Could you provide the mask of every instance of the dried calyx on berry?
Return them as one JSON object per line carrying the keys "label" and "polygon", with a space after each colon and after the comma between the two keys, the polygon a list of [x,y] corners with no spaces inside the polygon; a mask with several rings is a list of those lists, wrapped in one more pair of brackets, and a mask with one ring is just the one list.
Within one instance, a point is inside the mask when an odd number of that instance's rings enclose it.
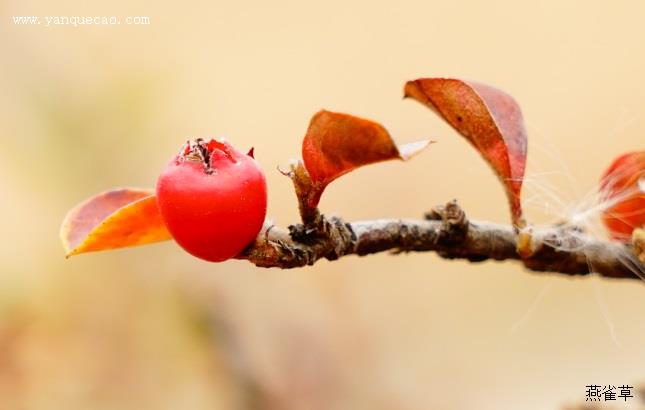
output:
{"label": "dried calyx on berry", "polygon": [[[210,165],[216,163],[218,158],[227,159],[234,163],[238,161],[233,154],[234,149],[230,145],[223,140],[218,141],[214,139],[207,141],[202,138],[199,138],[187,141],[180,153],[177,157],[177,161],[190,161],[199,162],[203,164],[205,172],[211,174],[217,170]],[[249,153],[253,159],[253,147]]]}

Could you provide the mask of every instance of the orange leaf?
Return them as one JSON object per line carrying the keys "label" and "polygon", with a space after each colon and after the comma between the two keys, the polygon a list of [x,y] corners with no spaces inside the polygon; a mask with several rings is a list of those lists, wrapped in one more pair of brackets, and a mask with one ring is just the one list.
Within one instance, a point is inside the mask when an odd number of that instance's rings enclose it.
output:
{"label": "orange leaf", "polygon": [[454,79],[432,78],[425,78],[407,82],[405,86],[405,97],[411,97],[427,106],[436,112],[471,143],[491,166],[504,185],[509,200],[513,223],[519,227],[524,226],[520,196],[526,161],[527,139],[520,108],[513,98],[500,90],[486,85]]}
{"label": "orange leaf", "polygon": [[68,212],[62,224],[60,234],[67,256],[88,252],[139,245],[171,239],[158,210],[155,197],[152,191],[133,188],[122,188],[108,191],[97,195],[88,199]]}
{"label": "orange leaf", "polygon": [[431,142],[427,140],[398,146],[383,126],[372,121],[345,114],[322,110],[313,116],[303,141],[302,152],[304,163],[313,184],[313,188],[316,192],[310,205],[316,206],[325,187],[333,180],[359,167],[378,162],[395,159],[406,160],[423,150]]}

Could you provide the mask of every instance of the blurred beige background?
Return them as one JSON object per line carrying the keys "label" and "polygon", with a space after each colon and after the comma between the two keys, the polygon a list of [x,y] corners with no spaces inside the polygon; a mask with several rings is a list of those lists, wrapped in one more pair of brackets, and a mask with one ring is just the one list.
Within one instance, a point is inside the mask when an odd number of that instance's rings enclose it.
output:
{"label": "blurred beige background", "polygon": [[[553,409],[585,400],[585,384],[635,384],[645,382],[645,283],[527,273],[518,264],[446,262],[431,254],[357,256],[293,271],[261,270],[239,260],[213,265],[191,258],[172,242],[64,259],[57,228],[68,209],[87,196],[114,186],[152,186],[163,164],[189,136],[225,136],[241,149],[253,146],[268,175],[271,215],[281,226],[298,221],[291,183],[274,169],[297,155],[310,116],[322,107],[378,120],[403,142],[426,136],[439,142],[409,164],[389,163],[361,169],[331,185],[320,207],[350,220],[383,217],[418,217],[433,205],[457,198],[472,217],[506,223],[507,211],[502,190],[484,162],[451,129],[421,105],[401,99],[404,81],[423,76],[448,76],[481,81],[507,90],[522,104],[529,132],[529,218],[536,222],[555,222],[557,213],[582,202],[612,158],[624,151],[642,149],[645,126],[644,2],[508,1],[328,1],[216,2],[164,4],[150,1],[109,2],[0,0],[0,206],[3,238],[0,250],[0,409]],[[11,16],[85,15],[150,16],[149,26],[42,27],[13,25]]]}

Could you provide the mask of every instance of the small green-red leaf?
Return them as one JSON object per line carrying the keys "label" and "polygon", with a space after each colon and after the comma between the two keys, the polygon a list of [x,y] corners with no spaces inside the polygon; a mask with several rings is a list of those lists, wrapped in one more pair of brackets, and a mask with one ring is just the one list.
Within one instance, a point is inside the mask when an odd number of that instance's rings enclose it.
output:
{"label": "small green-red leaf", "polygon": [[61,227],[60,236],[67,256],[88,252],[140,245],[171,239],[158,210],[155,196],[151,190],[131,188],[122,188],[108,191],[89,198],[69,211],[65,218]]}
{"label": "small green-red leaf", "polygon": [[512,97],[500,90],[486,85],[454,79],[434,78],[424,78],[408,82],[405,86],[405,97],[411,97],[427,106],[436,112],[471,143],[491,166],[504,185],[509,200],[513,222],[517,226],[522,226],[524,222],[522,217],[521,200],[520,196],[526,161],[527,139],[520,108]]}
{"label": "small green-red leaf", "polygon": [[316,206],[325,187],[333,180],[359,167],[370,164],[394,159],[407,160],[424,149],[431,142],[426,140],[408,144],[398,145],[394,142],[387,130],[381,125],[372,121],[345,114],[322,110],[313,116],[303,141],[302,152],[304,163],[317,195],[314,194],[312,206]]}

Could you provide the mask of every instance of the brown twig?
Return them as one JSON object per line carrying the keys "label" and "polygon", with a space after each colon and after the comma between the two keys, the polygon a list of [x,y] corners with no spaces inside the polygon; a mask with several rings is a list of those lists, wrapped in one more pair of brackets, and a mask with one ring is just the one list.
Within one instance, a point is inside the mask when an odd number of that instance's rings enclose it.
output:
{"label": "brown twig", "polygon": [[397,252],[412,252],[433,251],[446,259],[463,259],[475,262],[490,260],[518,260],[527,268],[534,271],[545,271],[570,275],[584,275],[595,273],[605,277],[638,279],[637,270],[643,269],[630,246],[619,243],[601,241],[585,235],[579,229],[566,226],[559,226],[538,230],[528,228],[519,235],[510,227],[485,222],[469,221],[460,207],[454,201],[445,206],[437,208],[430,213],[425,220],[389,219],[356,222],[349,224],[336,217],[327,218],[320,215],[313,224],[290,226],[290,232],[274,227],[266,230],[242,256],[259,267],[294,268],[313,264],[320,259],[334,260],[340,257],[353,254],[361,256],[390,250]]}
{"label": "brown twig", "polygon": [[347,223],[336,217],[326,218],[316,207],[321,191],[310,179],[307,171],[301,162],[294,162],[284,174],[292,180],[298,201],[302,224],[289,226],[288,231],[272,226],[266,227],[253,244],[248,247],[240,257],[246,259],[260,267],[295,268],[313,264],[321,259],[334,260],[347,255],[362,256],[385,251],[402,252],[413,252],[433,251],[445,259],[463,259],[473,262],[489,260],[518,260],[529,270],[574,275],[584,275],[595,273],[605,277],[636,279],[645,268],[639,259],[642,255],[642,238],[636,234],[633,245],[599,240],[586,235],[581,228],[564,224],[546,228],[524,227],[518,232],[514,227],[469,220],[456,201],[437,207],[427,214],[424,220],[396,219],[385,219]]}

